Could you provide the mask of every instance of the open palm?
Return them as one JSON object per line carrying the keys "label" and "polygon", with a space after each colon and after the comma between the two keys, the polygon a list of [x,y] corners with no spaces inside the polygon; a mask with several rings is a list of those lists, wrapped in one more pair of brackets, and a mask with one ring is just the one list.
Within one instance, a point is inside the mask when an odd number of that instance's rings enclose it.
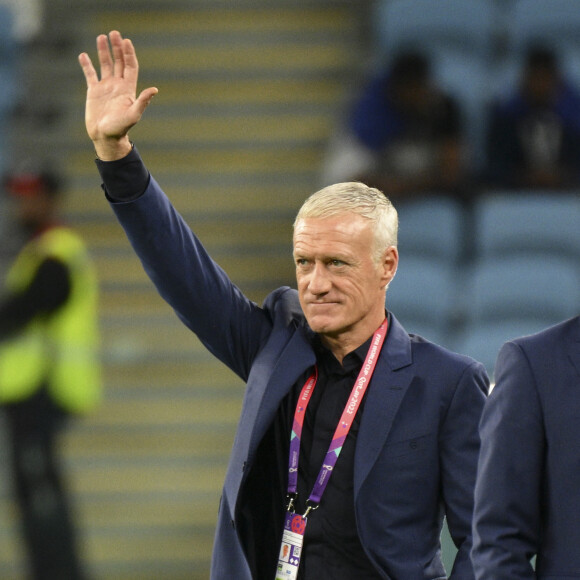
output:
{"label": "open palm", "polygon": [[114,149],[120,141],[126,139],[129,129],[137,123],[154,95],[159,91],[153,87],[145,89],[136,97],[138,74],[138,62],[132,42],[128,39],[123,39],[119,32],[113,31],[108,35],[98,35],[97,40],[97,48],[101,74],[100,79],[87,53],[79,54],[79,62],[83,70],[87,84],[87,96],[85,114],[85,121],[88,134],[95,144],[98,153],[99,146]]}

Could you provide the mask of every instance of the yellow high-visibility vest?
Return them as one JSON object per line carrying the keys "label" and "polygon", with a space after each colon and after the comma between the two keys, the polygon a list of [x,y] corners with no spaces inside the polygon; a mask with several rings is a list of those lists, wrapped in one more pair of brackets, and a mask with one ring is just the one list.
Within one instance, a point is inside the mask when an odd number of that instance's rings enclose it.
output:
{"label": "yellow high-visibility vest", "polygon": [[66,265],[69,271],[71,290],[66,303],[49,316],[36,316],[18,336],[0,343],[0,402],[7,403],[21,401],[32,395],[42,384],[46,384],[50,395],[56,403],[69,412],[82,413],[92,410],[100,401],[102,393],[98,323],[98,290],[96,273],[85,246],[80,237],[69,228],[60,226],[51,228],[28,243],[21,251],[7,276],[6,285],[9,291],[16,292],[24,290],[31,281],[42,262],[48,258],[58,259]]}

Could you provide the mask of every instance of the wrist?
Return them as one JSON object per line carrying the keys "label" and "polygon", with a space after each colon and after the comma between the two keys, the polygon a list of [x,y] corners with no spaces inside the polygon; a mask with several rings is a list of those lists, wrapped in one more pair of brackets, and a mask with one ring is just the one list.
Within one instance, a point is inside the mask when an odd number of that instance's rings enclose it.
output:
{"label": "wrist", "polygon": [[102,161],[115,161],[124,158],[130,153],[133,148],[133,146],[127,135],[119,139],[114,139],[94,140],[93,142],[96,155]]}

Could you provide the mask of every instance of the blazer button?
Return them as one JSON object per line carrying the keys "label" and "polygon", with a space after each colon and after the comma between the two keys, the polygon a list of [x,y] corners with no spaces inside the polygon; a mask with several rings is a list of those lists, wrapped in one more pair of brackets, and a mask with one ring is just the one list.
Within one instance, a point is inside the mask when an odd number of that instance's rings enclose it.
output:
{"label": "blazer button", "polygon": [[412,440],[411,442],[410,440],[410,448],[414,450],[417,449],[418,445],[418,442],[416,440]]}
{"label": "blazer button", "polygon": [[235,528],[235,523],[233,519],[231,521],[231,525],[234,530]]}

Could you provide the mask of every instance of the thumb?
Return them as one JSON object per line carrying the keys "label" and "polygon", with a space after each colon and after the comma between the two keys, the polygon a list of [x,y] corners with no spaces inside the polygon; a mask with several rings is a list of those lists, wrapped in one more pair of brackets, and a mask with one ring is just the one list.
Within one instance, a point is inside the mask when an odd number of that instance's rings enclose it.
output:
{"label": "thumb", "polygon": [[158,92],[158,88],[154,87],[149,88],[145,89],[140,93],[133,106],[138,110],[139,116],[141,116],[153,98]]}

